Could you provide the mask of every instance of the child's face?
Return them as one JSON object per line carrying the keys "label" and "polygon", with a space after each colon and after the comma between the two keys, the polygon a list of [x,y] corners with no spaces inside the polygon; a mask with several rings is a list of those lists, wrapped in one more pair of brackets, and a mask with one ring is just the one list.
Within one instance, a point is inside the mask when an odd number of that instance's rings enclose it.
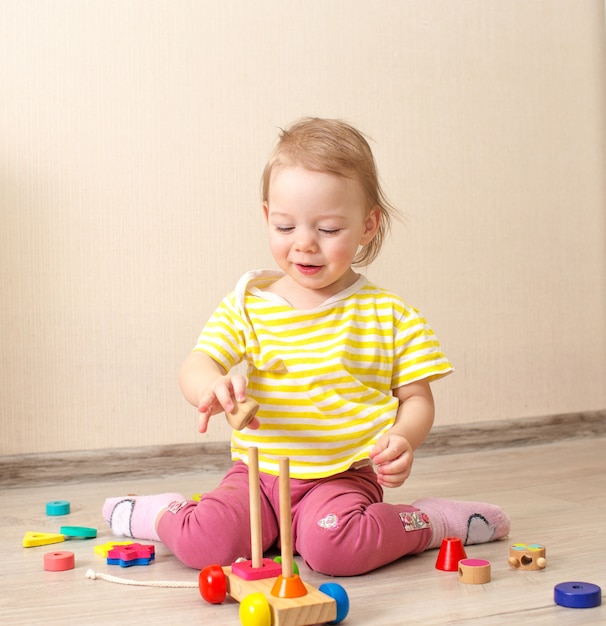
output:
{"label": "child's face", "polygon": [[360,246],[368,243],[377,232],[380,216],[378,209],[368,211],[362,187],[358,180],[293,166],[279,168],[272,174],[267,202],[263,205],[269,232],[269,243],[272,254],[278,265],[303,293],[307,290],[319,291],[327,298],[352,285],[357,277],[350,266]]}

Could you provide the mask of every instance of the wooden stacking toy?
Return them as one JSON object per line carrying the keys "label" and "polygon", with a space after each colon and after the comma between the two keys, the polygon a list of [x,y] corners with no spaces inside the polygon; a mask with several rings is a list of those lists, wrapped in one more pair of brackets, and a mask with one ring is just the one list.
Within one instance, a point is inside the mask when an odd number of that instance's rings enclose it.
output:
{"label": "wooden stacking toy", "polygon": [[546,566],[546,550],[545,546],[538,544],[533,544],[517,543],[510,546],[509,553],[508,564],[515,569],[526,570],[530,571],[544,569]]}

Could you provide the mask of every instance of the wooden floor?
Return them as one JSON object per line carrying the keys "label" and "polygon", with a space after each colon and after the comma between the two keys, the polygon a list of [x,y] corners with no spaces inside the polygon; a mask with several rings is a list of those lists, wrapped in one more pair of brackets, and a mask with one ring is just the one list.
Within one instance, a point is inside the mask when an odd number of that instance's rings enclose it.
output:
{"label": "wooden floor", "polygon": [[[606,605],[591,609],[568,609],[553,603],[553,586],[564,581],[590,582],[606,589],[606,437],[597,437],[532,446],[417,458],[412,478],[401,489],[387,491],[386,500],[406,502],[429,495],[458,499],[483,500],[501,504],[512,517],[512,530],[509,539],[491,544],[467,547],[467,556],[488,559],[492,564],[492,582],[481,586],[458,583],[457,574],[435,570],[436,550],[404,559],[366,576],[336,580],[348,590],[352,610],[344,623],[350,626],[381,626],[407,624],[511,624],[528,623],[533,625],[606,624]],[[216,471],[194,472],[159,477],[137,477],[131,480],[103,478],[93,481],[7,487],[1,491],[0,549],[4,555],[0,575],[0,623],[8,625],[163,625],[239,625],[238,604],[229,599],[222,605],[206,605],[195,588],[156,588],[124,586],[84,577],[88,569],[138,580],[197,581],[197,572],[182,565],[158,543],[155,561],[150,566],[124,568],[108,565],[92,549],[112,538],[99,514],[105,496],[178,491],[188,496],[214,487],[222,474]],[[61,525],[98,527],[98,538],[32,548],[21,547],[25,531],[58,532]],[[535,572],[514,571],[507,564],[510,543],[543,543],[547,548],[547,569]],[[65,572],[50,572],[43,570],[43,554],[60,549],[75,552],[76,568]],[[44,503],[55,500],[70,500],[72,513],[65,517],[47,517]],[[297,556],[302,579],[312,585],[319,586],[327,578],[310,571]]]}

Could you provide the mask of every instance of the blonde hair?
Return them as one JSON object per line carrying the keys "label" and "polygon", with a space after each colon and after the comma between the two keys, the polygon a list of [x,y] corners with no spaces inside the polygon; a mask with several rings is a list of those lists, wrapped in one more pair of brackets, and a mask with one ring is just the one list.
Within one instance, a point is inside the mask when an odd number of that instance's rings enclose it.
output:
{"label": "blonde hair", "polygon": [[267,203],[272,172],[281,167],[299,166],[312,170],[358,180],[363,188],[367,201],[367,211],[378,207],[380,215],[379,229],[373,239],[360,250],[353,261],[353,265],[368,265],[376,258],[391,227],[392,218],[398,217],[398,212],[387,199],[380,185],[376,164],[370,147],[363,134],[342,120],[314,118],[303,118],[286,130],[280,129],[279,140],[264,169],[262,177],[262,200]]}

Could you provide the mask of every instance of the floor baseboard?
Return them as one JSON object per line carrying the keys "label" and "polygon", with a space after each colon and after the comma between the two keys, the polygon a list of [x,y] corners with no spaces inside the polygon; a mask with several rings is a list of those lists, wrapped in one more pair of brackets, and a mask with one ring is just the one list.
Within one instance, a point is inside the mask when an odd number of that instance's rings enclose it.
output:
{"label": "floor baseboard", "polygon": [[[224,471],[230,466],[229,443],[215,443],[187,444],[133,448],[8,456],[0,457],[0,487],[19,487],[34,483],[40,485],[74,482],[102,481],[137,476],[152,476],[159,477],[194,471]],[[435,426],[424,444],[417,452],[417,456],[429,456],[553,443],[562,440],[606,436],[606,409],[601,411],[574,413],[538,418],[509,420],[452,426]]]}

